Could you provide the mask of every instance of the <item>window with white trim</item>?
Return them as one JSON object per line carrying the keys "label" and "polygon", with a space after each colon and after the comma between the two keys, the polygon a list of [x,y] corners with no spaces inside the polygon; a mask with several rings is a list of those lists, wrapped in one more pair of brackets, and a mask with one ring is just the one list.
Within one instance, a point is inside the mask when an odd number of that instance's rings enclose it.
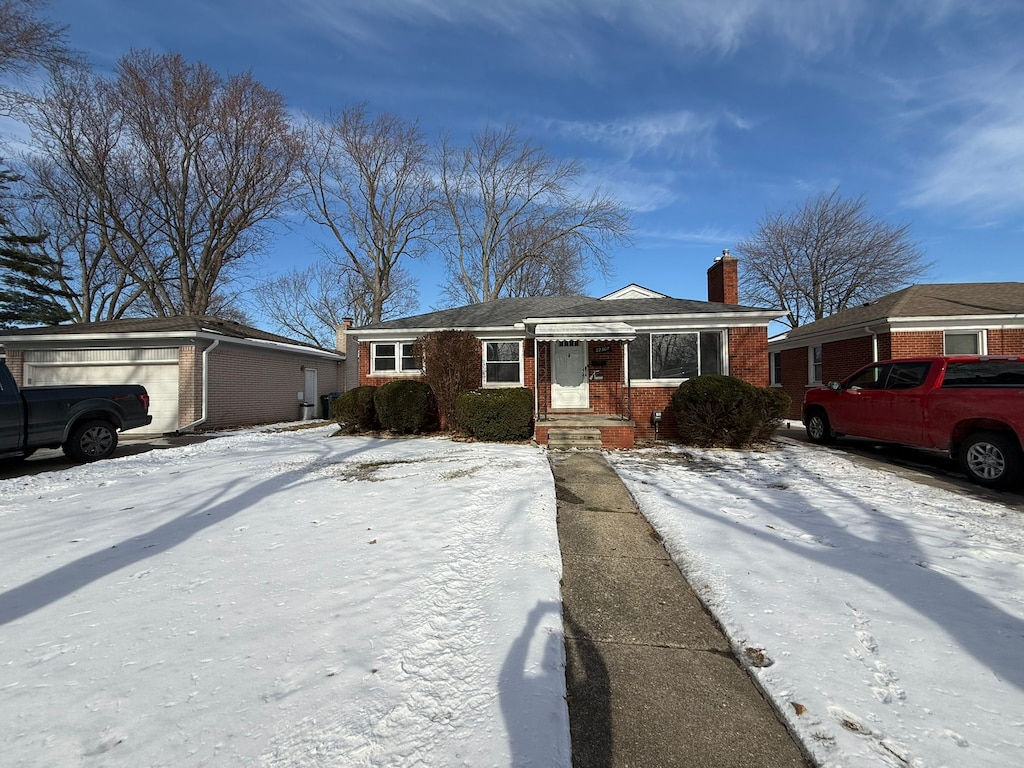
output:
{"label": "window with white trim", "polygon": [[631,380],[687,379],[702,375],[721,374],[725,371],[723,331],[693,331],[676,333],[637,333],[635,338],[629,345],[629,372]]}
{"label": "window with white trim", "polygon": [[522,343],[518,341],[488,341],[483,343],[484,351],[483,357],[484,363],[484,372],[483,383],[493,385],[522,385]]}
{"label": "window with white trim", "polygon": [[808,349],[809,381],[812,384],[821,384],[823,373],[823,359],[821,346],[813,346]]}
{"label": "window with white trim", "polygon": [[945,331],[944,336],[944,354],[950,355],[971,354],[969,355],[983,354],[983,331]]}
{"label": "window with white trim", "polygon": [[419,373],[421,369],[419,358],[415,355],[414,342],[376,342],[371,345],[371,373]]}
{"label": "window with white trim", "polygon": [[770,384],[774,386],[778,386],[782,384],[782,352],[772,352],[770,355]]}

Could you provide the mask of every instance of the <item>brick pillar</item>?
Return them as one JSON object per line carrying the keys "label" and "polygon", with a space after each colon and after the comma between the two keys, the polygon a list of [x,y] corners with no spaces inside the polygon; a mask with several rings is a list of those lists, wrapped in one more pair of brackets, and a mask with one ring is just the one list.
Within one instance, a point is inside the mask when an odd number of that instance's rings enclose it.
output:
{"label": "brick pillar", "polygon": [[739,304],[738,283],[738,259],[730,254],[727,248],[707,271],[708,291],[708,301],[735,305]]}

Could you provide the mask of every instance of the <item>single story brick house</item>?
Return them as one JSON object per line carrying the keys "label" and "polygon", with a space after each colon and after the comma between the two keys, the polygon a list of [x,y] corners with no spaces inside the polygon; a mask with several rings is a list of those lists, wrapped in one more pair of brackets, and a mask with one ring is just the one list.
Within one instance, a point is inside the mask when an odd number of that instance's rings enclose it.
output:
{"label": "single story brick house", "polygon": [[0,335],[7,357],[6,362],[20,386],[125,383],[143,383],[150,395],[153,424],[132,434],[190,431],[197,428],[226,427],[296,420],[316,412],[301,406],[306,402],[319,407],[319,396],[343,389],[344,355],[216,317],[182,317],[130,319],[12,330]]}
{"label": "single story brick house", "polygon": [[533,391],[535,403],[535,438],[542,445],[564,440],[569,444],[623,448],[633,446],[635,440],[675,434],[669,398],[683,380],[705,374],[728,374],[760,386],[767,386],[767,325],[782,312],[738,305],[737,259],[725,252],[708,271],[708,301],[679,299],[633,284],[600,298],[565,296],[506,298],[354,328],[339,328],[339,349],[347,350],[349,385],[378,385],[397,378],[420,376],[419,362],[413,355],[413,341],[429,332],[455,329],[469,332],[480,338],[479,379],[481,387],[526,387]]}
{"label": "single story brick house", "polygon": [[806,388],[844,378],[862,366],[879,360],[924,355],[961,354],[1024,355],[1024,282],[998,282],[991,283],[916,284],[868,303],[799,327],[768,341],[771,385],[782,387],[792,399],[791,418],[799,419]]}

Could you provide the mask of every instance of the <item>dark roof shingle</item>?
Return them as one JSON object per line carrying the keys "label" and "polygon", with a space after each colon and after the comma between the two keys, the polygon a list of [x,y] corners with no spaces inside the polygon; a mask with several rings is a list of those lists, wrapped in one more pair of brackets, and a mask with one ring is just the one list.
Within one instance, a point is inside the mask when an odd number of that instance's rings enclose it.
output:
{"label": "dark roof shingle", "polygon": [[891,318],[1000,315],[1024,313],[1024,282],[1000,282],[991,283],[916,284],[863,305],[838,312],[821,320],[803,325],[788,332],[787,340],[852,326],[868,325]]}
{"label": "dark roof shingle", "polygon": [[605,300],[584,296],[543,296],[505,298],[402,318],[364,326],[358,330],[503,327],[512,326],[526,318],[613,317],[734,312],[765,312],[764,308],[758,308],[674,298],[620,299]]}
{"label": "dark roof shingle", "polygon": [[232,321],[210,316],[177,316],[175,317],[135,318],[9,330],[4,335],[26,336],[62,334],[73,335],[106,334],[130,334],[188,332],[208,332],[239,339],[249,339],[316,348],[309,343],[266,332],[256,328]]}

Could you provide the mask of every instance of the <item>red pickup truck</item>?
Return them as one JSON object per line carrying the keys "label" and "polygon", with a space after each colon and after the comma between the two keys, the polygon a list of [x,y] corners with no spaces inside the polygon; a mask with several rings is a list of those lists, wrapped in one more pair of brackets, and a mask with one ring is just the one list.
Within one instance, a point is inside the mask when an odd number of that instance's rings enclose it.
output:
{"label": "red pickup truck", "polygon": [[929,449],[948,451],[974,482],[995,488],[1019,484],[1024,480],[1024,357],[947,356],[911,358],[883,361],[866,366],[840,382],[806,391],[802,415],[810,441],[823,444],[845,435]]}

